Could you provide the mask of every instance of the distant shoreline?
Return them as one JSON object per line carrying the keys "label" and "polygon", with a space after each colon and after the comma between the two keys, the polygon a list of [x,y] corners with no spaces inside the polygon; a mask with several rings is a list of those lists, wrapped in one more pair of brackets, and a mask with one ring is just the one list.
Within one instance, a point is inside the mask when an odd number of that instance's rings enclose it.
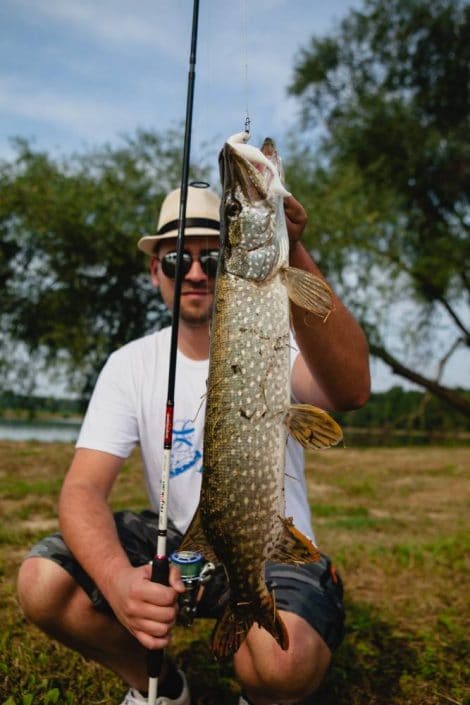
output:
{"label": "distant shoreline", "polygon": [[30,422],[37,423],[46,422],[61,423],[59,422],[81,424],[83,419],[82,415],[63,412],[54,412],[37,410],[19,409],[4,409],[0,411],[0,422]]}

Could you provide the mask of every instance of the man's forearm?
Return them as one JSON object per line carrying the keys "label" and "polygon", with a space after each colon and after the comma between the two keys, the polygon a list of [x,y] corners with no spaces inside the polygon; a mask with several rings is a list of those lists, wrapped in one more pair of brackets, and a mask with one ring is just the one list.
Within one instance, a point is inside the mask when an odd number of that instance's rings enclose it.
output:
{"label": "man's forearm", "polygon": [[106,500],[95,489],[77,483],[70,486],[65,485],[60,496],[59,513],[60,526],[66,544],[77,560],[106,596],[116,571],[128,569],[130,565],[128,558],[121,545],[118,537],[112,512]]}
{"label": "man's forearm", "polygon": [[[334,294],[332,311],[326,322],[292,303],[292,320],[298,344],[308,368],[330,402],[332,410],[343,410],[361,407],[367,400],[370,390],[368,345],[362,329],[352,315],[338,297]],[[291,244],[290,259],[291,266],[308,271],[317,276],[324,278],[320,270],[300,241]]]}

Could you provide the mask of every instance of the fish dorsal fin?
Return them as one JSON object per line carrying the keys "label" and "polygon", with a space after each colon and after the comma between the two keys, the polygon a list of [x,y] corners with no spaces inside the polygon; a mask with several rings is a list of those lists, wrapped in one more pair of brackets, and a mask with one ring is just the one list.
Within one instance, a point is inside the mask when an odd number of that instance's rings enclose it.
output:
{"label": "fish dorsal fin", "polygon": [[333,308],[332,295],[332,291],[326,282],[321,278],[309,272],[292,267],[286,267],[282,272],[283,279],[287,289],[288,295],[291,301],[310,312],[326,320]]}
{"label": "fish dorsal fin", "polygon": [[279,517],[283,525],[283,529],[276,544],[273,554],[269,558],[270,560],[277,561],[284,563],[292,563],[296,564],[317,562],[320,558],[320,551],[310,538],[306,536],[299,530],[295,526],[291,517],[287,518]]}
{"label": "fish dorsal fin", "polygon": [[335,420],[325,411],[309,404],[291,404],[284,418],[284,423],[290,435],[301,444],[304,448],[317,449],[322,449],[330,447],[339,443],[343,438],[342,430]]}
{"label": "fish dorsal fin", "polygon": [[187,550],[200,552],[206,560],[215,563],[220,563],[212,547],[208,541],[203,530],[200,518],[200,510],[198,508],[185,534],[178,550],[183,551]]}

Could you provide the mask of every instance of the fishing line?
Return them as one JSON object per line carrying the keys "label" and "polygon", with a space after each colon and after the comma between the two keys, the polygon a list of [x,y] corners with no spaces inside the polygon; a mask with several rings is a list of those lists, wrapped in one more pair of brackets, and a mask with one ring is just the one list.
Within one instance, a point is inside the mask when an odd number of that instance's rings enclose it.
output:
{"label": "fishing line", "polygon": [[250,102],[249,87],[248,55],[247,8],[247,0],[242,0],[242,22],[243,64],[242,68],[244,89],[245,117],[244,128],[246,132],[250,132],[251,121],[249,107]]}

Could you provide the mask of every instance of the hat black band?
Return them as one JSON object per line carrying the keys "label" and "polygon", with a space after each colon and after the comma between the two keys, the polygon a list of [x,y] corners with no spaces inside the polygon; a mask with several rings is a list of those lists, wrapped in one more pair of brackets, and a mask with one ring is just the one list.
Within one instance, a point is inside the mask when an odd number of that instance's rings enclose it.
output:
{"label": "hat black band", "polygon": [[[220,222],[212,219],[202,218],[186,218],[185,224],[186,228],[190,227],[207,228],[213,229],[219,231],[220,227]],[[162,235],[172,230],[178,230],[180,225],[180,220],[178,219],[169,222],[163,226],[157,231],[157,235]]]}

